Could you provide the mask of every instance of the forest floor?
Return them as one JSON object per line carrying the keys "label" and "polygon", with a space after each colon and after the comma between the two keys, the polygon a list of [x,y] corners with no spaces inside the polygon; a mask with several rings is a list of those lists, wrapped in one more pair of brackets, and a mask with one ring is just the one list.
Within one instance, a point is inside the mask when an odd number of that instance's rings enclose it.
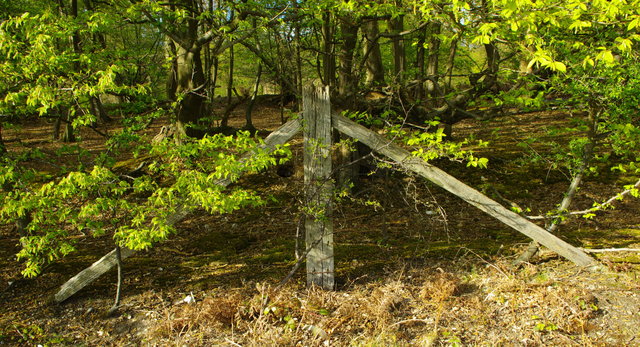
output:
{"label": "forest floor", "polygon": [[[227,215],[193,214],[178,225],[179,233],[169,240],[126,260],[122,305],[115,316],[106,315],[115,294],[116,275],[113,270],[60,305],[50,301],[59,286],[113,248],[113,241],[108,237],[81,239],[77,252],[47,268],[41,276],[33,279],[20,278],[21,265],[14,260],[20,244],[10,225],[0,227],[0,345],[101,345],[252,346],[324,345],[343,346],[577,345],[640,346],[640,254],[628,252],[593,253],[606,269],[598,272],[585,271],[547,250],[518,270],[509,263],[526,248],[527,238],[425,180],[387,169],[363,177],[351,197],[338,201],[335,214],[335,250],[337,291],[329,292],[305,288],[304,268],[297,272],[287,284],[277,287],[295,265],[296,231],[300,221],[302,195],[301,138],[292,141],[295,175],[283,179],[273,170],[244,177],[238,184],[255,190],[270,201],[265,207],[244,209]],[[519,162],[533,152],[547,150],[532,141],[528,148],[516,145],[543,133],[544,127],[561,126],[568,118],[561,111],[509,116],[489,123],[466,121],[454,126],[454,137],[472,136],[492,142],[491,150],[478,150],[489,159],[489,169],[467,168],[464,164],[441,160],[433,164],[493,198],[507,199],[539,216],[558,205],[568,185],[568,179],[545,164],[522,166]],[[629,198],[591,220],[580,218],[567,219],[559,229],[558,236],[579,248],[640,248],[640,201]],[[36,120],[19,128],[5,130],[3,135],[11,152],[37,147],[53,156],[63,145],[49,140],[51,124]],[[627,180],[606,173],[588,178],[576,199],[575,209],[585,209],[618,193]],[[280,110],[263,104],[255,110],[254,126],[270,132],[280,125]],[[82,133],[83,145],[96,152],[104,148],[104,139],[89,129]],[[62,153],[57,162],[72,164],[79,156]],[[152,138],[162,124],[156,120],[146,133]],[[230,120],[233,126],[243,126],[240,111]]]}

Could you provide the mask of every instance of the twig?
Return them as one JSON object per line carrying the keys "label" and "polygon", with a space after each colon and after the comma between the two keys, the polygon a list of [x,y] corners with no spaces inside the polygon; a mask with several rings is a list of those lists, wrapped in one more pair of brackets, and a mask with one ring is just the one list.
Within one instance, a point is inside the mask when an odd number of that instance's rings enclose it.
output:
{"label": "twig", "polygon": [[313,242],[310,246],[306,248],[304,252],[300,255],[299,259],[296,262],[293,267],[287,275],[280,281],[276,287],[277,288],[279,288],[285,285],[293,276],[297,271],[304,260],[306,260],[306,257],[311,250],[315,247],[322,241],[322,237]]}
{"label": "twig", "polygon": [[17,326],[14,325],[14,328],[18,334],[22,337],[23,341],[26,341],[27,339],[20,331]]}
{"label": "twig", "polygon": [[123,280],[122,266],[122,262],[121,249],[120,245],[116,245],[116,249],[117,273],[117,287],[115,299],[113,305],[108,312],[109,315],[113,315],[117,311],[120,306],[121,289]]}
{"label": "twig", "polygon": [[497,266],[496,265],[489,262],[483,258],[478,254],[472,250],[466,247],[460,247],[461,251],[463,249],[479,258],[479,259],[490,267],[494,268],[496,270],[506,278],[510,278],[508,277],[510,276]]}
{"label": "twig", "polygon": [[579,248],[582,250],[587,253],[595,253],[616,252],[640,252],[640,249],[634,248],[617,248],[597,249],[593,249]]}
{"label": "twig", "polygon": [[225,338],[225,341],[234,346],[241,347],[243,346],[227,338]]}
{"label": "twig", "polygon": [[101,136],[106,137],[104,138],[109,138],[109,136],[108,134],[103,132],[99,130],[94,126],[89,125],[88,127]]}
{"label": "twig", "polygon": [[[627,189],[621,192],[610,198],[604,202],[594,207],[584,210],[578,211],[574,211],[563,214],[563,216],[570,215],[582,215],[599,211],[607,207],[617,200],[621,200],[625,196],[629,194],[632,190],[640,187],[640,178],[633,186],[631,189]],[[560,215],[551,215],[547,216],[526,216],[527,219],[535,220],[548,219],[554,219],[562,216]]]}
{"label": "twig", "polygon": [[305,219],[303,218],[305,217],[301,217],[298,221],[296,228],[295,243],[295,256],[297,261],[299,261],[302,257],[299,252],[300,252],[300,239],[301,239],[300,235],[301,235],[300,231]]}
{"label": "twig", "polygon": [[430,321],[426,319],[417,319],[413,318],[415,319],[408,319],[399,321],[390,325],[389,327],[391,327],[402,324],[412,322],[419,322],[423,323],[428,324]]}

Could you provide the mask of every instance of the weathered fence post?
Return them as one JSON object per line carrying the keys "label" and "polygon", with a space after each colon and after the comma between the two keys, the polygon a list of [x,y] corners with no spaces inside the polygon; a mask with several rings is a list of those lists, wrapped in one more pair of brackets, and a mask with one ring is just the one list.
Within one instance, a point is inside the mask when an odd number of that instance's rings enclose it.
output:
{"label": "weathered fence post", "polygon": [[331,109],[328,86],[322,87],[306,87],[303,94],[304,164],[304,182],[305,186],[307,215],[305,223],[306,245],[308,251],[306,259],[307,281],[308,285],[316,284],[324,289],[334,290],[334,264],[333,241],[332,198],[334,185],[331,179],[331,156],[332,136]]}

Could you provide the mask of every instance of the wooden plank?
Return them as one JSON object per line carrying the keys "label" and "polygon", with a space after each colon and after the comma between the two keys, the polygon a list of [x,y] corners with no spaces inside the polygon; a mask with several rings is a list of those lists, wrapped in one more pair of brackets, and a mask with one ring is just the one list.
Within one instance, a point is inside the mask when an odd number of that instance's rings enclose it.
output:
{"label": "wooden plank", "polygon": [[[54,296],[54,300],[59,303],[67,299],[114,267],[116,263],[115,249],[76,275],[63,284],[60,289]],[[262,148],[273,150],[277,145],[281,145],[285,143],[301,130],[301,123],[297,118],[286,123],[266,137]],[[178,208],[178,210],[167,218],[167,223],[170,225],[177,223],[186,217],[189,213],[187,209]],[[121,259],[128,258],[136,252],[125,247],[121,248]],[[227,179],[221,179],[216,183],[224,187],[228,186],[232,182]],[[241,161],[247,160],[251,155],[251,153],[247,153],[241,157]]]}
{"label": "wooden plank", "polygon": [[338,114],[332,114],[333,127],[341,132],[356,139],[370,147],[375,151],[392,159],[403,167],[420,175],[502,222],[559,254],[577,265],[587,267],[597,267],[598,263],[584,252],[562,240],[540,227],[489,198],[443,171],[419,158],[414,157],[406,150],[394,144],[389,140],[350,120]]}
{"label": "wooden plank", "polygon": [[306,208],[312,213],[305,218],[305,235],[307,251],[306,263],[307,277],[307,285],[315,284],[324,289],[334,290],[334,268],[332,206],[333,184],[331,177],[331,150],[332,142],[331,109],[328,87],[309,87],[304,90],[303,96],[304,142],[304,178],[306,198]]}
{"label": "wooden plank", "polygon": [[[116,254],[116,250],[114,249],[87,268],[68,280],[54,296],[54,300],[59,303],[65,300],[92,282],[105,273],[117,264]],[[125,247],[121,247],[121,260],[129,257],[136,252]]]}
{"label": "wooden plank", "polygon": [[[298,119],[293,119],[284,124],[276,130],[271,133],[265,138],[263,146],[261,146],[262,149],[266,149],[273,151],[276,146],[284,144],[297,134],[302,128],[301,121]],[[232,182],[228,179],[221,179],[217,181],[217,184],[226,187]],[[251,157],[253,153],[249,152],[242,155],[238,161],[243,162],[247,160]]]}
{"label": "wooden plank", "polygon": [[[54,296],[54,300],[59,303],[65,300],[76,293],[83,288],[88,285],[108,271],[117,264],[116,250],[115,249],[108,253],[89,267],[85,269],[67,281]],[[180,208],[173,214],[167,217],[167,223],[173,225],[186,217],[189,213],[188,211]],[[135,251],[125,247],[121,247],[121,259],[125,259],[133,255]]]}

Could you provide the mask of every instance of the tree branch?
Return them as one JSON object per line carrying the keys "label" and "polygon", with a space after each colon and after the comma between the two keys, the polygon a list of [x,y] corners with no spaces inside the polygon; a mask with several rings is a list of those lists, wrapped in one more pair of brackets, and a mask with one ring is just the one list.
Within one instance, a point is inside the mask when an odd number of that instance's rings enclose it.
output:
{"label": "tree branch", "polygon": [[421,24],[418,27],[400,32],[396,33],[386,32],[382,32],[378,34],[378,39],[379,37],[390,38],[396,38],[406,36],[418,31],[426,27],[429,23],[430,22],[425,22]]}
{"label": "tree branch", "polygon": [[[579,211],[575,211],[569,212],[563,215],[583,215],[595,212],[602,210],[611,205],[618,200],[622,200],[622,198],[630,193],[634,189],[640,188],[640,180],[638,180],[633,186],[632,188],[623,191],[610,198],[604,202],[596,206],[589,209]],[[542,216],[526,216],[526,218],[533,220],[554,219],[560,217],[561,215],[556,215]]]}
{"label": "tree branch", "polygon": [[598,249],[593,249],[579,248],[583,251],[587,253],[595,253],[616,252],[640,252],[640,249],[628,248],[618,248]]}
{"label": "tree branch", "polygon": [[172,40],[182,47],[187,47],[187,43],[184,40],[174,33],[170,31],[165,29],[163,25],[154,18],[151,13],[145,9],[140,10],[145,14],[145,15],[162,33],[166,35]]}
{"label": "tree branch", "polygon": [[[254,28],[250,30],[244,35],[238,38],[229,41],[225,44],[219,45],[216,50],[216,53],[222,52],[230,47],[247,39],[255,34],[260,28],[265,27],[269,24],[275,23],[276,19],[289,8],[288,4],[284,9],[272,17],[262,26]],[[206,32],[203,36],[207,36]],[[200,40],[198,38],[198,43]],[[207,42],[207,41],[202,44]]]}

